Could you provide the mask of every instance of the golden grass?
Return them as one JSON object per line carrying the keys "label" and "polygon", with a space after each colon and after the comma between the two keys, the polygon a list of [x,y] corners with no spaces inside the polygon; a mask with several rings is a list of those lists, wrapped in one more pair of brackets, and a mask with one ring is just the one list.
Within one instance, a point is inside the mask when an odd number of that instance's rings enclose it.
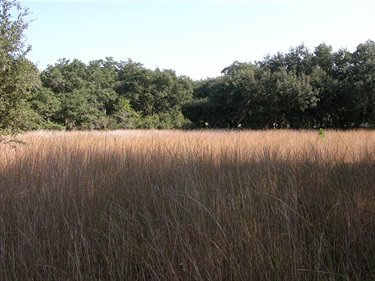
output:
{"label": "golden grass", "polygon": [[0,274],[3,280],[375,280],[375,131],[327,131],[323,141],[316,131],[140,131],[80,132],[31,132],[19,137],[27,143],[14,148],[0,143]]}

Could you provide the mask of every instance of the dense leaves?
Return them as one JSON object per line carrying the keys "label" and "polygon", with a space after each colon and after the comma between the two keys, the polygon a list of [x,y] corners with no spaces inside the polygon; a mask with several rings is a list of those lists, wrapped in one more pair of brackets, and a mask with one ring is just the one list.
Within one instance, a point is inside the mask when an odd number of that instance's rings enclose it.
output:
{"label": "dense leaves", "polygon": [[[375,43],[371,40],[359,45],[353,53],[343,49],[333,52],[330,46],[323,43],[310,52],[304,45],[291,49],[290,53],[264,57],[263,61],[252,63],[235,62],[222,70],[222,76],[194,82],[186,76],[177,76],[173,70],[147,69],[141,64],[131,60],[118,62],[110,58],[93,61],[86,64],[76,59],[72,61],[61,59],[54,65],[50,65],[39,74],[40,80],[35,80],[32,88],[27,75],[13,80],[13,86],[23,90],[24,99],[18,99],[16,109],[22,109],[22,115],[18,110],[6,112],[7,119],[22,123],[23,129],[107,129],[130,128],[252,128],[256,129],[279,128],[348,128],[373,127],[375,123]],[[18,60],[16,69],[28,68],[28,73],[37,73],[35,67],[25,59]],[[7,91],[15,97],[14,89]],[[13,78],[18,76],[13,72]]]}
{"label": "dense leaves", "polygon": [[263,61],[252,63],[242,63],[236,62],[223,70],[222,76],[197,82],[194,93],[194,100],[184,106],[183,113],[199,127],[226,128],[254,128],[258,129],[273,128],[336,128],[341,129],[367,127],[375,127],[375,41],[368,40],[367,42],[360,44],[353,53],[343,48],[333,53],[331,46],[322,43],[312,51],[308,50],[303,44],[295,48],[291,48],[289,53],[285,54],[279,53],[273,56],[266,56]]}
{"label": "dense leaves", "polygon": [[185,126],[188,122],[181,113],[181,106],[192,98],[193,88],[191,79],[184,77],[177,77],[173,70],[152,70],[144,68],[142,64],[134,62],[132,60],[117,62],[110,58],[104,60],[92,61],[87,65],[77,60],[71,61],[63,59],[59,61],[54,66],[50,65],[40,74],[43,87],[51,90],[60,103],[60,109],[55,116],[55,122],[67,129],[106,129],[129,128],[180,128]]}
{"label": "dense leaves", "polygon": [[[1,133],[16,133],[22,129],[28,129],[36,117],[34,112],[30,107],[28,100],[31,96],[33,91],[39,86],[38,69],[24,57],[30,50],[30,46],[25,45],[23,33],[28,24],[23,18],[28,15],[27,9],[23,9],[16,1],[9,1],[1,0],[0,3],[0,140],[1,138]],[[10,13],[16,11],[17,16],[13,17]]]}
{"label": "dense leaves", "polygon": [[193,82],[189,77],[176,75],[173,70],[147,69],[142,64],[131,60],[118,62],[110,57],[85,63],[77,59],[72,60],[62,59],[40,72],[26,57],[31,48],[25,44],[24,31],[29,25],[25,18],[29,13],[14,0],[0,0],[0,130],[2,134],[35,129],[89,129],[154,128],[252,128],[256,129],[279,128],[345,128],[375,127],[375,42],[370,40],[359,45],[353,53],[343,48],[334,52],[329,44],[321,44],[311,51],[304,44],[290,49],[287,54],[279,53],[267,56],[261,61],[252,63],[236,62],[225,68],[220,76]]}

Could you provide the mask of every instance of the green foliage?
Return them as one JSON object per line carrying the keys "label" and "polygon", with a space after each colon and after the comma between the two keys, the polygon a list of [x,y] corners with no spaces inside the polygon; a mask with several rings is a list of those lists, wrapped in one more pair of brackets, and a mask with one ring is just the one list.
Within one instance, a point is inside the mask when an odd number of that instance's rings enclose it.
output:
{"label": "green foliage", "polygon": [[[129,60],[125,62],[117,62],[110,58],[103,60],[92,61],[87,65],[77,60],[71,61],[63,59],[53,66],[51,65],[41,73],[41,80],[44,87],[50,89],[52,96],[60,102],[60,107],[54,116],[54,121],[68,129],[98,129],[139,128],[180,128],[189,123],[181,113],[181,106],[192,98],[193,88],[191,79],[183,76],[177,77],[173,70],[152,70],[144,68],[141,64]],[[38,106],[37,111],[45,117],[44,107]],[[36,97],[35,105],[39,104],[40,97]]]}
{"label": "green foliage", "polygon": [[[67,129],[71,129],[75,128],[80,129],[93,129],[97,128],[97,120],[105,115],[105,112],[101,111],[97,105],[97,101],[95,97],[91,91],[85,89],[81,90],[76,90],[70,93],[63,93],[61,96],[61,102],[60,121],[63,122]],[[99,127],[102,127],[103,125],[99,123]]]}
{"label": "green foliage", "polygon": [[132,129],[137,127],[138,125],[138,121],[141,117],[140,116],[137,112],[133,110],[128,99],[126,99],[123,97],[119,97],[117,102],[115,106],[115,110],[113,115],[117,122],[116,123],[116,128],[127,129]]}
{"label": "green foliage", "polygon": [[325,133],[323,129],[321,128],[320,127],[318,134],[318,135],[321,139],[325,140]]}
{"label": "green foliage", "polygon": [[35,66],[25,58],[26,54],[30,51],[31,47],[25,45],[23,32],[29,26],[25,19],[28,14],[28,10],[23,8],[17,1],[0,0],[0,4],[0,134],[15,134],[23,130],[29,129],[33,119],[36,117],[34,113],[31,109],[28,100],[31,96],[33,91],[39,86],[38,72]]}
{"label": "green foliage", "polygon": [[85,64],[76,59],[72,63],[68,60],[64,59],[60,59],[54,66],[49,65],[46,70],[42,72],[40,76],[43,86],[51,89],[56,94],[67,92],[72,92],[72,91],[81,89],[85,87],[86,73],[86,68]]}
{"label": "green foliage", "polygon": [[34,122],[34,129],[63,129],[64,127],[57,122],[56,118],[61,106],[61,102],[59,98],[48,88],[41,87],[35,91],[29,101],[31,108],[37,116]]}
{"label": "green foliage", "polygon": [[221,76],[193,82],[189,77],[176,75],[173,70],[147,69],[141,64],[131,60],[118,62],[109,57],[84,63],[77,59],[72,60],[61,59],[41,72],[25,57],[31,48],[25,44],[23,32],[29,26],[25,18],[29,13],[16,0],[0,0],[0,134],[14,134],[23,130],[46,129],[73,130],[150,128],[155,129],[191,128],[252,128],[256,129],[273,128],[354,128],[375,126],[375,43],[371,40],[359,45],[353,53],[343,49],[333,52],[331,46],[322,43],[311,52],[304,44],[290,49],[287,54],[279,53],[265,57],[263,61],[251,63],[236,62],[223,69]]}
{"label": "green foliage", "polygon": [[164,113],[181,106],[181,104],[191,99],[193,90],[191,80],[186,77],[177,77],[174,71],[170,70],[162,70],[157,69],[153,71],[149,69],[145,69],[141,64],[129,60],[127,63],[123,63],[119,71],[119,86],[116,88],[119,95],[129,100],[131,105],[134,110],[140,113],[143,117],[147,116],[151,116],[155,114]]}
{"label": "green foliage", "polygon": [[188,128],[191,126],[190,121],[184,118],[183,114],[179,110],[169,112],[165,113],[161,113],[138,118],[136,124],[135,128],[152,129],[177,129]]}
{"label": "green foliage", "polygon": [[205,127],[205,123],[209,123],[211,128],[314,128],[318,127],[333,128],[347,128],[372,127],[375,123],[375,47],[375,43],[371,40],[359,45],[354,53],[341,49],[333,53],[331,46],[321,44],[315,48],[314,52],[310,52],[303,44],[295,48],[291,48],[288,54],[278,53],[273,56],[268,56],[261,61],[254,64],[236,62],[224,69],[220,77],[196,82],[193,95],[195,99],[183,106],[183,114],[199,127]]}
{"label": "green foliage", "polygon": [[351,77],[351,80],[354,87],[353,92],[353,103],[351,108],[353,109],[351,113],[356,117],[357,125],[367,123],[371,124],[373,127],[375,124],[375,41],[368,40],[366,43],[358,45],[357,49],[353,54],[353,73]]}
{"label": "green foliage", "polygon": [[212,116],[214,116],[213,112],[213,108],[211,107],[211,103],[209,102],[207,98],[203,99],[195,99],[187,103],[182,106],[182,112],[184,116],[190,120],[195,126],[193,127],[203,128],[205,127],[205,123],[208,123],[212,118]]}
{"label": "green foliage", "polygon": [[289,72],[284,68],[270,74],[265,81],[268,88],[266,94],[266,104],[268,104],[265,114],[268,118],[269,126],[272,124],[277,124],[279,128],[292,127],[304,127],[300,122],[306,111],[315,107],[316,107],[318,99],[318,91],[311,86],[310,76],[303,74],[298,75],[294,70]]}

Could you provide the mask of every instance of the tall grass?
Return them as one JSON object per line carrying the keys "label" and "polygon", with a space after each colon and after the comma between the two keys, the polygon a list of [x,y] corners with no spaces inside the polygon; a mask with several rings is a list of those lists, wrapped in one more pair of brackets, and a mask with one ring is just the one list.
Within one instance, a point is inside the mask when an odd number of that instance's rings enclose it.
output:
{"label": "tall grass", "polygon": [[0,280],[375,280],[375,132],[365,131],[327,132],[324,140],[316,132],[302,131],[233,132],[211,131],[115,131],[111,132],[34,132],[21,137],[28,144],[12,147],[0,144],[0,262]]}

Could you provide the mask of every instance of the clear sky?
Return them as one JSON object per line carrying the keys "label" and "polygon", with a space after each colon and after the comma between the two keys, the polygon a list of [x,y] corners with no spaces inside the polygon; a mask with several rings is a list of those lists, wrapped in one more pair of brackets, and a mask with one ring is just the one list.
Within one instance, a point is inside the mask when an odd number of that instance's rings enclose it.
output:
{"label": "clear sky", "polygon": [[23,0],[21,4],[29,8],[32,14],[28,19],[35,19],[26,31],[27,42],[33,46],[28,58],[42,70],[49,64],[56,64],[59,58],[78,59],[86,63],[92,60],[112,57],[117,61],[125,61],[129,58],[149,68],[174,69],[177,75],[186,75],[194,79],[199,79],[218,76],[224,68],[236,61],[251,62],[263,59],[266,54],[273,55],[280,51],[286,53],[291,48],[304,43],[311,51],[322,42],[332,46],[334,50],[346,48],[353,52],[359,43],[364,43],[367,39],[375,40],[375,2],[370,1],[212,1],[41,1]]}

